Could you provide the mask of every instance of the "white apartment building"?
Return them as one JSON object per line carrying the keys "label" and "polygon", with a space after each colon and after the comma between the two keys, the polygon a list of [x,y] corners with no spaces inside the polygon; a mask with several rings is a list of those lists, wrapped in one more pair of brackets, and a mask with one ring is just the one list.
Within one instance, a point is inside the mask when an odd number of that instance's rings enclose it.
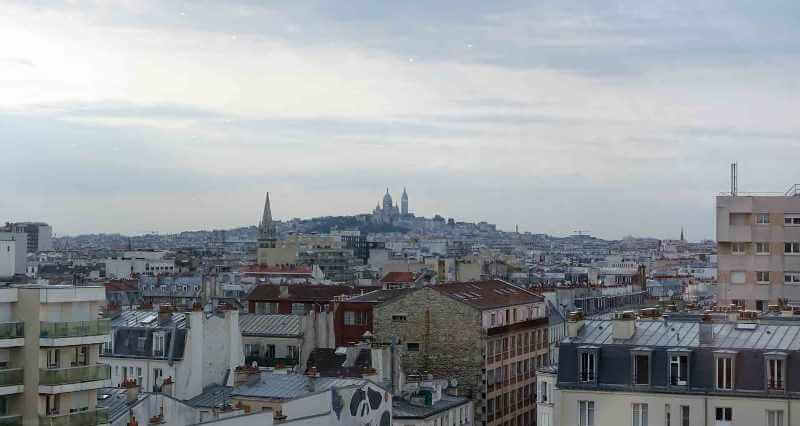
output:
{"label": "white apartment building", "polygon": [[233,369],[244,364],[242,337],[240,332],[238,310],[228,310],[217,312],[194,311],[190,312],[176,312],[168,307],[162,307],[158,312],[148,311],[122,311],[112,319],[112,339],[103,349],[102,360],[111,367],[111,382],[114,387],[126,380],[135,380],[141,389],[148,392],[161,391],[166,378],[171,378],[174,385],[170,387],[170,395],[181,400],[190,399],[201,394],[206,387],[213,385],[231,385]]}
{"label": "white apartment building", "polygon": [[84,287],[25,285],[21,286],[0,288],[0,383],[0,422],[7,424],[46,425],[63,425],[72,424],[95,425],[108,423],[105,411],[97,408],[97,389],[110,385],[110,372],[108,367],[100,363],[99,354],[103,343],[108,340],[109,322],[99,318],[99,309],[104,303],[104,287]]}
{"label": "white apartment building", "polygon": [[718,301],[725,304],[734,303],[764,312],[769,304],[777,304],[780,299],[786,302],[800,302],[800,187],[796,186],[784,195],[726,195],[716,197],[716,234],[718,246]]}
{"label": "white apartment building", "polygon": [[27,237],[25,233],[0,232],[0,278],[10,278],[17,274],[26,274]]}
{"label": "white apartment building", "polygon": [[105,260],[105,270],[107,278],[118,279],[128,279],[134,276],[142,275],[153,276],[165,274],[171,274],[176,272],[174,259],[166,259],[165,257],[168,252],[155,250],[151,251],[141,250],[139,251],[126,251],[119,256],[111,257]]}

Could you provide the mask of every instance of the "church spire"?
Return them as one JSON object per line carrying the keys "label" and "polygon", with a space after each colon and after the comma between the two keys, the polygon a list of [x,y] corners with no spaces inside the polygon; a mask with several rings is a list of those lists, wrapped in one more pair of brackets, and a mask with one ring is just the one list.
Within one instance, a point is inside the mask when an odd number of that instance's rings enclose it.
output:
{"label": "church spire", "polygon": [[259,224],[258,235],[258,240],[266,240],[275,238],[275,229],[272,220],[270,201],[269,196],[269,192],[267,192],[263,211],[262,218]]}
{"label": "church spire", "polygon": [[683,226],[682,228],[681,226],[681,232],[680,239],[681,241],[685,241],[684,230]]}

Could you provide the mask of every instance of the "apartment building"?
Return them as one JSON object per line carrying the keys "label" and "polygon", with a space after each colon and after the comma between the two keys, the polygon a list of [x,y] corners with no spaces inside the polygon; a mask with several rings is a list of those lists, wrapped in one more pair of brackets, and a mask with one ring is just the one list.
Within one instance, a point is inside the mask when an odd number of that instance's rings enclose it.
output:
{"label": "apartment building", "polygon": [[12,223],[6,222],[5,226],[0,227],[0,231],[15,233],[23,233],[27,235],[26,247],[28,253],[36,253],[40,251],[48,251],[53,249],[52,244],[52,227],[46,223],[40,222],[24,222]]}
{"label": "apartment building", "polygon": [[459,394],[473,397],[474,403],[474,422],[484,425],[525,426],[535,424],[535,369],[548,364],[548,322],[544,299],[533,293],[500,280],[451,283],[419,288],[374,307],[374,323],[375,337],[378,342],[395,342],[400,348],[403,368],[409,375],[426,372],[438,377],[452,377],[457,380]]}
{"label": "apartment building", "polygon": [[718,301],[725,304],[733,303],[764,312],[769,304],[778,304],[780,300],[787,302],[800,302],[800,186],[795,185],[791,190],[781,195],[726,195],[716,197],[716,235],[718,247]]}
{"label": "apartment building", "polygon": [[99,361],[100,350],[109,337],[110,323],[99,317],[100,307],[105,303],[103,286],[87,287],[26,285],[0,289],[0,342],[0,417],[0,423],[12,425],[57,425],[72,424],[95,425],[108,423],[105,411],[97,408],[97,390],[110,384],[110,369]]}
{"label": "apartment building", "polygon": [[110,366],[111,385],[116,386],[132,379],[143,391],[154,392],[164,391],[164,382],[175,384],[168,389],[170,396],[183,400],[193,398],[202,393],[205,388],[214,385],[227,385],[233,368],[243,365],[244,358],[238,311],[230,309],[213,312],[194,310],[190,312],[180,312],[169,306],[161,306],[158,312],[147,310],[121,311],[112,319],[112,338],[103,349],[102,360]]}
{"label": "apartment building", "polygon": [[12,278],[16,275],[24,275],[27,271],[26,249],[27,239],[26,234],[20,233],[0,232],[0,278],[7,279]]}
{"label": "apartment building", "polygon": [[800,340],[795,338],[800,331],[797,321],[758,322],[749,310],[741,314],[738,321],[712,322],[709,313],[698,319],[637,319],[633,312],[618,313],[613,320],[583,320],[582,315],[570,314],[568,326],[569,336],[561,342],[556,389],[549,389],[556,400],[552,402],[551,423],[540,417],[540,426],[570,425],[587,426],[647,425],[692,426],[727,426],[754,425],[781,426],[800,423],[789,414],[800,409],[800,402],[796,398],[800,385],[796,369]]}

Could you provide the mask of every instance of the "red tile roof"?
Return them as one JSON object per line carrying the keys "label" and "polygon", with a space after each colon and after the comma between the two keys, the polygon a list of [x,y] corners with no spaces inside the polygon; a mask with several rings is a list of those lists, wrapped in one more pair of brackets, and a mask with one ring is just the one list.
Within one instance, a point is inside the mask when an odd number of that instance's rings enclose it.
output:
{"label": "red tile roof", "polygon": [[312,268],[306,265],[290,267],[283,267],[275,266],[273,267],[256,265],[252,265],[247,267],[242,268],[241,272],[245,273],[260,274],[283,274],[312,275]]}
{"label": "red tile roof", "polygon": [[113,280],[106,282],[103,284],[107,291],[116,292],[129,292],[138,291],[138,280]]}
{"label": "red tile roof", "polygon": [[410,272],[389,272],[382,278],[381,282],[386,283],[413,283],[415,278],[414,273]]}
{"label": "red tile roof", "polygon": [[432,286],[432,289],[450,297],[479,309],[490,309],[500,307],[532,303],[543,302],[544,298],[529,291],[501,280],[489,280],[485,281],[463,282],[446,283]]}

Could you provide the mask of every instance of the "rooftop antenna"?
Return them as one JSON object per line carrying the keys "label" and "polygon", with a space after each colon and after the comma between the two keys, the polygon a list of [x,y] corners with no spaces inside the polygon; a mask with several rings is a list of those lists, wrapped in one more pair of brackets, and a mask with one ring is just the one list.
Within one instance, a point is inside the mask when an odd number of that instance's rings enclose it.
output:
{"label": "rooftop antenna", "polygon": [[738,191],[738,166],[736,162],[735,162],[731,164],[731,196],[736,196]]}

